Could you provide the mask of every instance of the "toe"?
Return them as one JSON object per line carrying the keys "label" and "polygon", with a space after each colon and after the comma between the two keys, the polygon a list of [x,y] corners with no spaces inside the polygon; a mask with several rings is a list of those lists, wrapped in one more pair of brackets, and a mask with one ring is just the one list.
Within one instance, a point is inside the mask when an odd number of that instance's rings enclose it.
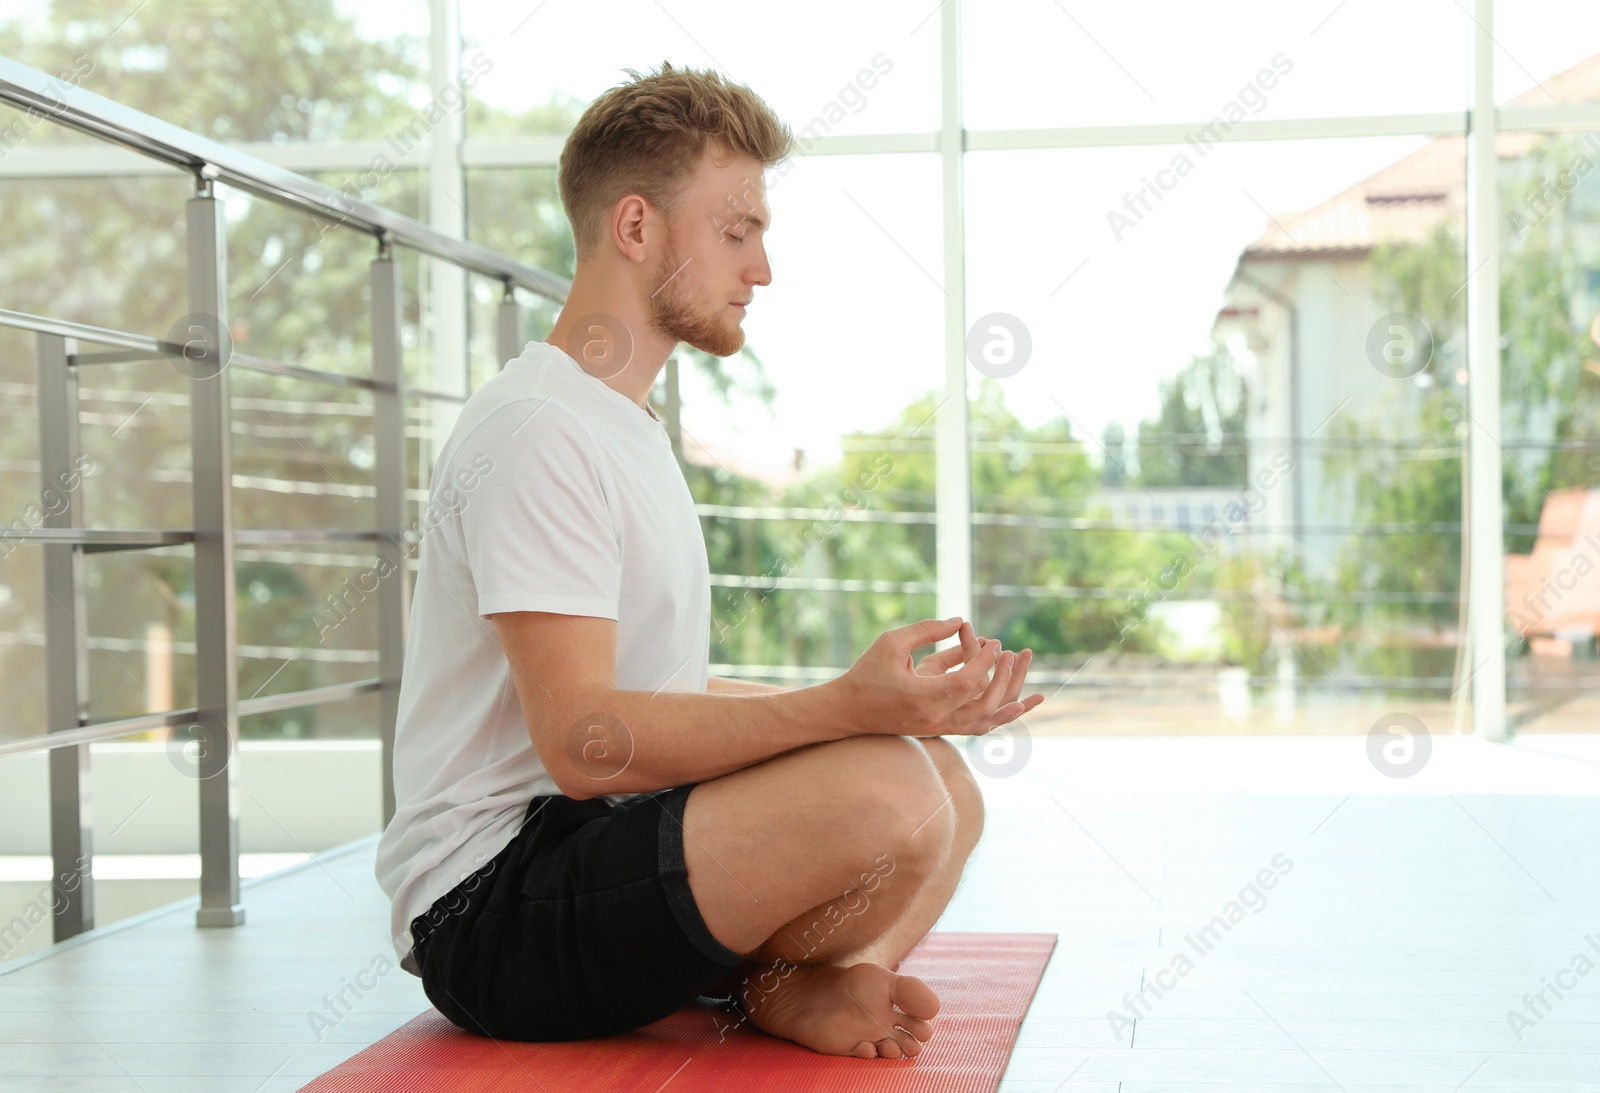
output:
{"label": "toe", "polygon": [[893,1034],[895,1041],[899,1045],[902,1056],[909,1058],[919,1055],[923,1049],[923,1044],[913,1035],[907,1032],[896,1029]]}
{"label": "toe", "polygon": [[918,977],[906,975],[897,977],[892,989],[892,1000],[897,1008],[911,1017],[924,1020],[930,1020],[939,1013],[940,1001],[934,990]]}
{"label": "toe", "polygon": [[893,1037],[881,1039],[877,1043],[877,1053],[880,1058],[900,1058],[904,1055],[899,1044]]}
{"label": "toe", "polygon": [[930,1022],[907,1016],[896,1015],[895,1025],[903,1029],[921,1043],[926,1044],[933,1034],[933,1026]]}

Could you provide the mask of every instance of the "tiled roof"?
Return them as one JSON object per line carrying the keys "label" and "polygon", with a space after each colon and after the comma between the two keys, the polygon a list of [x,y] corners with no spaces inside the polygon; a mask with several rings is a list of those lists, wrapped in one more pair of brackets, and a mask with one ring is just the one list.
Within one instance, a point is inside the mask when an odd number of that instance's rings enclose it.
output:
{"label": "tiled roof", "polygon": [[[1444,218],[1460,216],[1465,198],[1466,142],[1462,135],[1437,138],[1418,150],[1308,211],[1273,215],[1264,234],[1247,247],[1243,257],[1274,257],[1295,253],[1361,252],[1381,243],[1420,241]],[[1512,100],[1513,105],[1548,105],[1554,102],[1600,102],[1600,55],[1594,56]],[[1505,133],[1497,137],[1497,153],[1504,159],[1524,155],[1539,137],[1525,133]]]}

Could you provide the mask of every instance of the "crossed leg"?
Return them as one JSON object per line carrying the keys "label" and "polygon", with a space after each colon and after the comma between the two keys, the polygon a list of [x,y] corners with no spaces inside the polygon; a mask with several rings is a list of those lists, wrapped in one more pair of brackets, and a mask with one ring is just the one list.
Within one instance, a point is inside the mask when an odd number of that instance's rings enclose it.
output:
{"label": "crossed leg", "polygon": [[[685,813],[685,853],[691,887],[712,934],[747,960],[716,986],[735,991],[756,1025],[824,1052],[895,1058],[917,1054],[931,1034],[939,999],[920,979],[894,973],[903,958],[937,921],[958,885],[965,862],[982,833],[982,792],[956,748],[943,738],[859,737],[801,749],[695,787]],[[844,1010],[817,1021],[829,996]],[[784,907],[806,909],[781,918]]]}

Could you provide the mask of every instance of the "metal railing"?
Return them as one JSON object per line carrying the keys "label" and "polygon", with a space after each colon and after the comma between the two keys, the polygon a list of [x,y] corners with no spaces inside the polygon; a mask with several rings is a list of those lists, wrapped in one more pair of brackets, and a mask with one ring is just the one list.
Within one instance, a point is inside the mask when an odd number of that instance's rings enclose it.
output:
{"label": "metal railing", "polygon": [[[402,365],[400,277],[392,248],[397,245],[503,283],[494,339],[502,362],[521,351],[519,288],[561,303],[570,283],[190,132],[0,57],[0,101],[193,174],[197,185],[186,206],[188,311],[202,318],[202,338],[181,345],[141,334],[0,309],[0,325],[36,334],[41,484],[69,481],[79,454],[79,372],[86,366],[136,360],[182,359],[189,382],[192,459],[192,525],[188,530],[86,528],[80,491],[67,491],[68,504],[33,528],[11,530],[9,537],[41,545],[43,555],[47,733],[0,742],[0,757],[48,749],[52,883],[77,898],[55,901],[54,940],[61,941],[94,927],[90,744],[157,729],[187,729],[199,745],[200,927],[243,924],[239,879],[238,787],[232,757],[241,716],[338,701],[369,692],[378,693],[385,823],[394,813],[392,754],[410,591],[405,541],[406,471],[404,399],[460,400],[463,396],[407,386]],[[370,266],[372,376],[363,379],[227,351],[226,227],[216,183],[370,234],[378,251]],[[233,521],[229,366],[372,391],[376,520],[372,531],[320,529],[236,529]],[[238,697],[234,546],[238,543],[368,542],[399,577],[378,586],[378,674],[375,678],[243,700]],[[193,547],[196,706],[99,721],[89,718],[84,559],[90,553],[185,545]],[[83,343],[108,349],[84,352]]]}

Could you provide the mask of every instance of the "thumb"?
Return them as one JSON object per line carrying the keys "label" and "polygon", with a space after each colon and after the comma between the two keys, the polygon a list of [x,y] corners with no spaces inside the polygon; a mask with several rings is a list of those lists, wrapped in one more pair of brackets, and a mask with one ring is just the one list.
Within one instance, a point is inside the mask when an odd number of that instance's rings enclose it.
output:
{"label": "thumb", "polygon": [[950,637],[958,632],[964,620],[959,616],[944,620],[924,620],[887,631],[888,635],[901,647],[910,650]]}

